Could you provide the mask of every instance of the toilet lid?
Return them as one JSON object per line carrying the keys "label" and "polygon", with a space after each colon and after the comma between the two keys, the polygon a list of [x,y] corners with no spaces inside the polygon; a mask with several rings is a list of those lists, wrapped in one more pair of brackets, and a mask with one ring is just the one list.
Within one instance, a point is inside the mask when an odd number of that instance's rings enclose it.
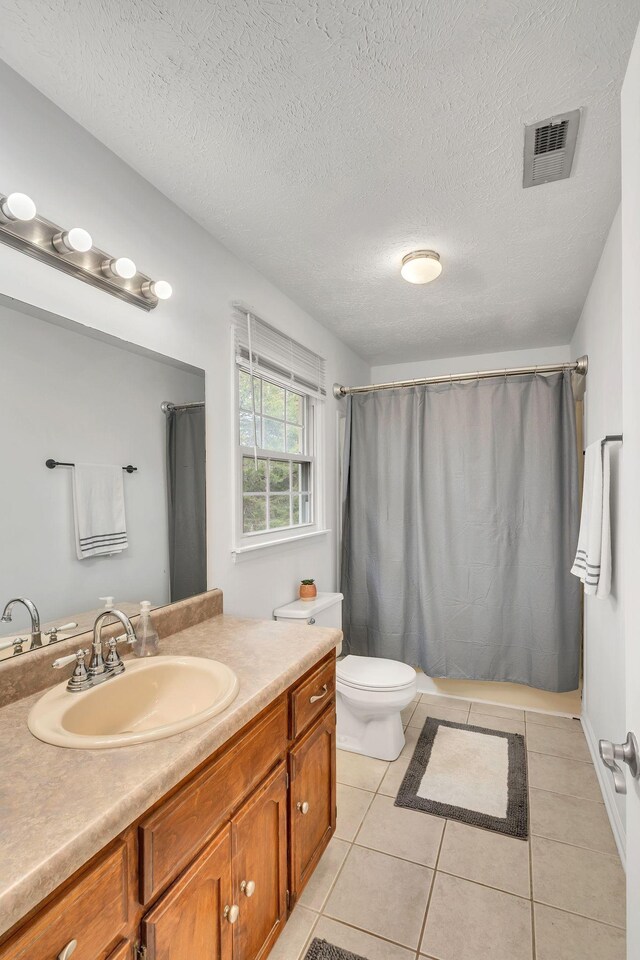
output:
{"label": "toilet lid", "polygon": [[416,671],[410,666],[401,662],[388,659],[349,655],[337,663],[337,676],[340,681],[354,687],[366,689],[375,689],[384,690],[395,689],[410,685],[416,678]]}

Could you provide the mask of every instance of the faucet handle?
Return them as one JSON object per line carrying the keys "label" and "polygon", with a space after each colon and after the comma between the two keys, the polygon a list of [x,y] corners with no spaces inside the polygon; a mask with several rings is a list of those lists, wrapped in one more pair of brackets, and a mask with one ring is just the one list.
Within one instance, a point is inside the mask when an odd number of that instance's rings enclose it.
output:
{"label": "faucet handle", "polygon": [[[28,640],[28,637],[24,637],[16,636],[18,637],[0,640],[0,650],[7,649],[13,646],[15,648],[21,648],[24,643]],[[21,650],[18,652],[22,652]]]}
{"label": "faucet handle", "polygon": [[67,690],[71,692],[78,692],[88,689],[91,685],[91,681],[89,677],[85,663],[85,658],[89,655],[89,650],[80,648],[75,654],[71,654],[57,659],[51,664],[54,669],[60,669],[75,660],[76,664],[72,675],[67,684]]}
{"label": "faucet handle", "polygon": [[111,670],[114,674],[119,674],[123,672],[125,668],[124,664],[117,649],[117,644],[123,640],[131,644],[135,642],[135,636],[129,637],[125,634],[116,637],[112,637],[107,640],[108,652],[105,662],[106,667]]}
{"label": "faucet handle", "polygon": [[75,661],[80,662],[80,658],[83,662],[89,651],[87,650],[79,649],[76,653],[70,654],[52,661],[52,667],[55,669],[60,669],[69,664]]}
{"label": "faucet handle", "polygon": [[61,625],[55,626],[46,631],[45,630],[45,635],[50,637],[51,640],[56,640],[58,631],[66,630],[76,628],[79,624],[76,622],[70,622]]}

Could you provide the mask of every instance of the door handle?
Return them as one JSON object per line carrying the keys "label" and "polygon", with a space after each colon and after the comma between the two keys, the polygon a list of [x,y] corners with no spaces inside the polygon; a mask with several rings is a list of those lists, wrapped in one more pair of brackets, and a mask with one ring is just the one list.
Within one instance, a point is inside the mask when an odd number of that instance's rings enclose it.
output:
{"label": "door handle", "polygon": [[599,753],[604,764],[612,773],[615,791],[620,794],[627,794],[625,775],[618,762],[626,763],[629,767],[633,779],[640,779],[640,750],[634,733],[628,732],[626,740],[623,744],[615,744],[611,741],[599,740]]}

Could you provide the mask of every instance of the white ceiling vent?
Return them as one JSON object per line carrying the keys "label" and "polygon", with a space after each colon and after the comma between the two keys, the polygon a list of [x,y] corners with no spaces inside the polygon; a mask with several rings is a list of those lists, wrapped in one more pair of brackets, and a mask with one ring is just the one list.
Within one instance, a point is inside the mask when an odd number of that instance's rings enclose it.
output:
{"label": "white ceiling vent", "polygon": [[552,117],[530,125],[525,126],[524,161],[524,171],[523,186],[528,187],[570,177],[580,119],[580,110],[575,110],[570,112]]}

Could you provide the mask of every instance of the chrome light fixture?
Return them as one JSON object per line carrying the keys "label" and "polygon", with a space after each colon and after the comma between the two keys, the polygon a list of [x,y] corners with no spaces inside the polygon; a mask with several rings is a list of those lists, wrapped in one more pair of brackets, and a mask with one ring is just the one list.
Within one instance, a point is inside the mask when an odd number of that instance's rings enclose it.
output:
{"label": "chrome light fixture", "polygon": [[26,194],[16,193],[0,194],[0,241],[124,301],[148,311],[155,309],[160,301],[168,299],[172,293],[171,285],[165,280],[155,280],[140,272],[133,260],[126,257],[115,257],[93,245],[93,240],[88,231],[80,227],[65,228],[37,214],[35,203]]}
{"label": "chrome light fixture", "polygon": [[425,284],[431,282],[439,277],[442,271],[442,267],[439,254],[432,250],[418,250],[405,255],[402,259],[401,272],[402,277],[409,282],[416,284]]}

